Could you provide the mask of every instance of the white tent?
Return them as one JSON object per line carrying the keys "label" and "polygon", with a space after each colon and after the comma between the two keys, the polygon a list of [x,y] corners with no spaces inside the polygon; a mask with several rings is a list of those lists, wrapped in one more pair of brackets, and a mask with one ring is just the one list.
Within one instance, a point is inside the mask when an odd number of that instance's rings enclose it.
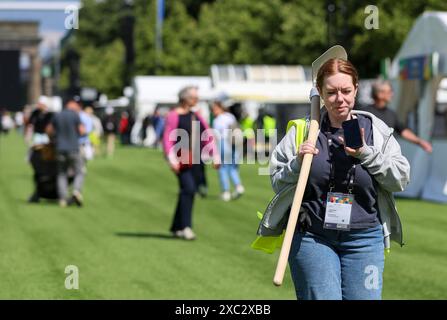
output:
{"label": "white tent", "polygon": [[400,139],[404,155],[409,159],[411,166],[411,182],[407,189],[398,195],[405,197],[420,197],[424,199],[442,202],[447,202],[447,172],[446,168],[447,156],[446,139],[432,138],[435,120],[435,116],[439,86],[443,78],[447,76],[447,12],[426,12],[417,19],[395,58],[392,65],[391,76],[395,91],[395,95],[390,107],[398,113],[401,119],[409,118],[416,119],[410,127],[423,139],[432,141],[434,150],[433,154],[427,154],[423,150]]}

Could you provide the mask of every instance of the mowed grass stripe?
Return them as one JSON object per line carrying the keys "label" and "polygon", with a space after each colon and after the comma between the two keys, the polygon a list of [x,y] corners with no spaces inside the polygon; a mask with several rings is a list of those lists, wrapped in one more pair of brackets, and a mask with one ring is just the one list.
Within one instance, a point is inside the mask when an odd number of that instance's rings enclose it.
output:
{"label": "mowed grass stripe", "polygon": [[[216,232],[212,231],[210,241],[203,234],[197,242],[191,243],[155,238],[116,236],[116,233],[130,233],[138,227],[135,232],[167,233],[177,197],[177,181],[164,164],[158,152],[152,152],[159,161],[158,165],[153,165],[154,172],[163,172],[164,176],[157,184],[151,183],[151,170],[137,175],[131,173],[137,168],[151,155],[151,151],[131,148],[122,151],[132,153],[124,165],[110,166],[118,157],[109,162],[103,159],[99,159],[89,164],[89,173],[85,191],[85,198],[89,205],[82,209],[72,208],[62,211],[66,220],[52,219],[50,224],[42,220],[44,230],[52,230],[61,224],[67,224],[77,229],[77,235],[72,233],[71,238],[83,238],[84,242],[64,244],[61,240],[57,242],[84,262],[81,266],[84,283],[94,283],[96,290],[106,292],[107,297],[116,298],[126,297],[145,298],[194,298],[207,297],[222,298],[222,291],[227,293],[227,298],[250,298],[250,291],[237,290],[227,278],[235,278],[235,284],[247,282],[248,277],[242,271],[246,259],[238,253],[238,245],[229,246],[230,253],[225,252],[216,237]],[[211,200],[196,199],[196,207],[207,201],[217,203],[217,211],[228,205],[217,200],[218,192],[215,172],[210,173]],[[206,208],[195,214],[195,220],[202,218],[211,218],[210,223],[219,226],[222,212],[216,212],[214,205],[212,211]],[[249,227],[251,233],[241,245],[257,259],[260,253],[250,251],[248,246],[252,239],[257,225]],[[49,203],[36,206],[24,205],[34,211],[46,210],[60,212],[59,208]],[[234,255],[236,270],[225,264],[228,255]],[[102,164],[108,167],[108,174],[93,171]],[[106,296],[89,289],[92,299]],[[240,231],[236,229],[231,236],[237,244]],[[62,256],[61,252],[49,246],[54,256]],[[127,274],[115,277],[118,269],[122,272],[125,266]],[[229,211],[222,215],[226,220],[232,219]],[[43,237],[52,242],[55,238],[43,233]],[[112,254],[105,254],[108,248],[115,248]],[[30,187],[27,192],[21,193],[20,197],[27,198]],[[67,212],[73,213],[72,220],[67,219]],[[110,255],[114,255],[115,263],[110,264]],[[25,164],[19,171],[24,170],[30,173]],[[213,272],[207,272],[207,266],[212,266]],[[256,224],[255,214],[251,212],[252,219]],[[83,248],[78,251],[72,249],[76,246]],[[98,204],[107,209],[98,210]],[[233,223],[236,227],[245,221]],[[58,297],[56,293],[45,297]],[[92,237],[96,239],[96,244],[91,243]],[[115,184],[122,188],[110,188]],[[146,273],[141,272],[142,266],[146,269]],[[36,229],[36,233],[40,233],[43,229]],[[29,180],[21,183],[30,184]],[[68,236],[65,232],[61,237]],[[269,282],[265,288],[270,288]],[[108,240],[101,240],[102,236]],[[91,268],[97,272],[90,272]]]}
{"label": "mowed grass stripe", "polygon": [[[86,206],[80,209],[74,207],[63,210],[53,203],[43,202],[37,205],[29,205],[25,202],[32,189],[30,168],[24,160],[26,150],[19,136],[14,134],[0,139],[0,227],[3,237],[0,247],[0,272],[4,275],[0,281],[0,298],[63,299],[295,299],[289,272],[282,288],[274,288],[272,280],[278,254],[270,255],[252,250],[249,246],[254,239],[258,222],[256,211],[262,211],[273,194],[268,176],[258,176],[258,166],[241,165],[241,174],[247,193],[235,202],[225,203],[219,200],[219,186],[216,171],[207,166],[209,196],[205,199],[196,196],[193,219],[198,238],[195,242],[184,242],[167,237],[177,199],[177,180],[170,171],[159,151],[132,147],[118,147],[113,159],[99,158],[89,163],[84,192]],[[447,238],[443,229],[447,218],[445,206],[418,201],[400,199],[397,203],[402,217],[407,245],[402,249],[395,245],[386,259],[384,299],[446,299],[447,256],[444,244]],[[64,269],[67,264],[78,265],[80,272],[80,290],[66,290]]]}

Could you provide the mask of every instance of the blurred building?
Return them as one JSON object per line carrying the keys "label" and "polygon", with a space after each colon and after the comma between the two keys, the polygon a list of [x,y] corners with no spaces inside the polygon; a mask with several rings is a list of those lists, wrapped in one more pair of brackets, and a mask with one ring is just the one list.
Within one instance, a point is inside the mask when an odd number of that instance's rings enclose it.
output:
{"label": "blurred building", "polygon": [[14,1],[0,1],[0,66],[1,70],[0,75],[0,99],[1,103],[8,108],[21,108],[26,104],[35,103],[40,95],[53,96],[58,93],[57,82],[59,77],[60,63],[59,59],[60,49],[60,41],[68,31],[66,23],[67,18],[73,10],[79,9],[81,0],[54,0],[50,1],[32,0],[16,0]]}
{"label": "blurred building", "polygon": [[[0,106],[13,111],[21,109],[25,104],[37,101],[41,93],[41,80],[40,76],[41,68],[41,58],[39,54],[38,47],[41,40],[38,34],[38,23],[29,21],[18,22],[16,21],[0,21]],[[27,71],[23,66],[28,66]]]}

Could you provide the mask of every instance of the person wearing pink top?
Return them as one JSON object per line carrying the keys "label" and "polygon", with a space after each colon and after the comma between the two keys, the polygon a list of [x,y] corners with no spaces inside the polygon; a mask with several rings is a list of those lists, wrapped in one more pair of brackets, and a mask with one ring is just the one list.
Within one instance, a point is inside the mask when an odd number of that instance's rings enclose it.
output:
{"label": "person wearing pink top", "polygon": [[179,105],[169,112],[166,118],[165,129],[163,135],[163,150],[168,163],[171,169],[176,175],[178,179],[180,190],[174,217],[170,230],[175,237],[187,240],[194,240],[196,237],[192,229],[192,209],[194,200],[194,196],[197,191],[197,184],[194,173],[195,166],[199,166],[201,159],[205,161],[212,157],[214,169],[218,169],[220,161],[213,135],[209,127],[202,117],[197,113],[191,111],[192,107],[198,103],[198,91],[197,87],[189,86],[182,89],[179,93]]}

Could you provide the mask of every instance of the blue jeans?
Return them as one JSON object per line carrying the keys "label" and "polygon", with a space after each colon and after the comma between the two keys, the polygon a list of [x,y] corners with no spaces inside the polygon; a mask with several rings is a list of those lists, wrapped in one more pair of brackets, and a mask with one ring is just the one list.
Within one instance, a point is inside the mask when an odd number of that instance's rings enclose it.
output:
{"label": "blue jeans", "polygon": [[230,178],[232,182],[235,186],[236,186],[241,184],[238,170],[238,166],[235,164],[222,164],[219,169],[219,177],[221,188],[223,192],[231,190],[230,189]]}
{"label": "blue jeans", "polygon": [[234,147],[227,145],[221,140],[221,151],[220,149],[221,155],[221,161],[222,163],[218,171],[219,175],[219,179],[221,187],[222,192],[229,191],[230,189],[230,178],[232,183],[236,186],[241,184],[241,180],[240,180],[238,164],[237,163],[238,155]]}
{"label": "blue jeans", "polygon": [[289,257],[289,263],[296,292],[297,298],[303,300],[380,300],[382,291],[384,263],[384,250],[382,226],[380,224],[374,228],[345,231],[326,230],[321,227],[312,226],[312,233],[307,231],[303,233],[297,230],[294,236]]}

